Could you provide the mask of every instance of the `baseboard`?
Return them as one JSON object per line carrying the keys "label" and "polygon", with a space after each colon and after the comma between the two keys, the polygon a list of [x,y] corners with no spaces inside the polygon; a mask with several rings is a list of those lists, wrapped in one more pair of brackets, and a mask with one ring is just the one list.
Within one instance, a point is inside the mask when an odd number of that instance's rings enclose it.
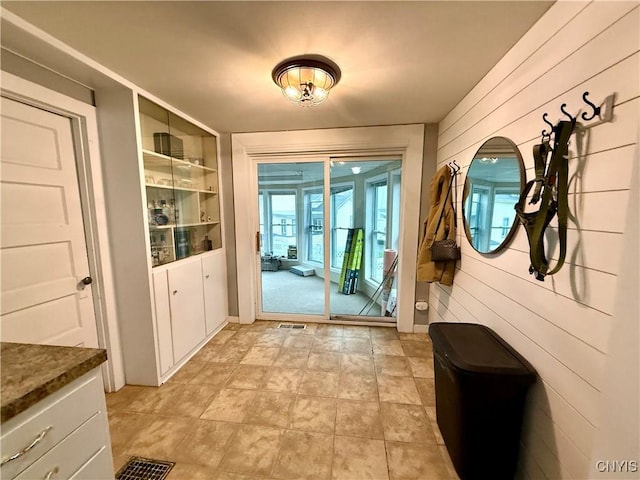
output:
{"label": "baseboard", "polygon": [[413,329],[413,333],[428,333],[429,324],[414,324]]}

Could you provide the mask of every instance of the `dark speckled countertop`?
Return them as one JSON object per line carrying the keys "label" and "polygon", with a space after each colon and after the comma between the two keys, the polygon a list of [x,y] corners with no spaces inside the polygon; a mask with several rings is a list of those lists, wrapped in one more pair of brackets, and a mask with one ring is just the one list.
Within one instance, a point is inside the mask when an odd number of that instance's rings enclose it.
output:
{"label": "dark speckled countertop", "polygon": [[104,362],[108,359],[104,349],[12,343],[0,342],[0,382],[1,422],[5,422]]}

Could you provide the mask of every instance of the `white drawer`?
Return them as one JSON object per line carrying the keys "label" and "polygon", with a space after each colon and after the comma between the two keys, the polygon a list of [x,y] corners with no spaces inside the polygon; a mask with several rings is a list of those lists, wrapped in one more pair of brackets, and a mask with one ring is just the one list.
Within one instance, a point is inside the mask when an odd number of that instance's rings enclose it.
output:
{"label": "white drawer", "polygon": [[86,462],[69,480],[83,480],[114,479],[113,460],[110,450],[106,448],[102,448],[99,452]]}
{"label": "white drawer", "polygon": [[47,479],[53,480],[68,479],[78,472],[98,453],[102,450],[106,450],[105,445],[105,438],[103,426],[103,414],[95,414],[92,418],[44,455],[16,477],[15,480],[24,480]]}
{"label": "white drawer", "polygon": [[98,376],[99,369],[94,369],[20,414],[6,422],[2,426],[2,436],[0,440],[0,449],[3,461],[30,445],[46,431],[39,442],[22,456],[3,465],[0,470],[0,476],[4,479],[12,479],[81,425],[94,415],[104,402],[102,382]]}

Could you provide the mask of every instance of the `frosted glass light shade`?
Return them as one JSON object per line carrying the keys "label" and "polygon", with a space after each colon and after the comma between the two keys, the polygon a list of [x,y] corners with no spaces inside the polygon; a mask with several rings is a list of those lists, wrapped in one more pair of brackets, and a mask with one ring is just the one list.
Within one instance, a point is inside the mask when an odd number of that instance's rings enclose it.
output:
{"label": "frosted glass light shade", "polygon": [[341,75],[339,67],[334,63],[326,58],[315,55],[308,55],[287,59],[276,66],[272,72],[272,77],[275,83],[281,88],[284,95],[290,102],[305,106],[312,106],[321,103],[328,97],[330,89],[338,83]]}

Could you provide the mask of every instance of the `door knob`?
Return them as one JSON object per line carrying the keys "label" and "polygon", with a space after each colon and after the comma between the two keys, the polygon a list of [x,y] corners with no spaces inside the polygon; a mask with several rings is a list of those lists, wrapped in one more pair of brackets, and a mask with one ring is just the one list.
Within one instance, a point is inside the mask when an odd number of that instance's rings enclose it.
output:
{"label": "door knob", "polygon": [[85,285],[89,285],[92,284],[93,280],[92,277],[88,276],[84,278],[83,278],[81,282]]}

